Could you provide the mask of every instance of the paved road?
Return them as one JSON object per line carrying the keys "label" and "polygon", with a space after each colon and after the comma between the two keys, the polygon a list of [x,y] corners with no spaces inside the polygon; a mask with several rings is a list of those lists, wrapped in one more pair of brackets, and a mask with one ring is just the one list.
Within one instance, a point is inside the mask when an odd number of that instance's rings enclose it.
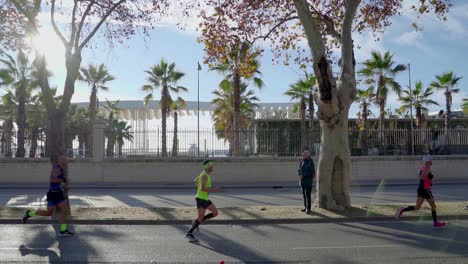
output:
{"label": "paved road", "polygon": [[[91,207],[181,207],[194,206],[194,189],[77,189],[70,192],[72,204],[76,206]],[[214,194],[210,197],[218,207],[284,205],[301,205],[302,197],[298,188],[285,188],[281,189],[265,188],[257,189],[225,189],[221,194]],[[352,200],[354,204],[368,204],[405,203],[414,201],[416,193],[416,186],[409,185],[397,186],[383,186],[377,187],[365,186],[352,188]],[[1,189],[0,194],[0,206],[17,207],[37,207],[45,205],[45,189]],[[433,192],[438,201],[468,201],[468,184],[436,185]]]}
{"label": "paved road", "polygon": [[227,263],[328,263],[332,264],[387,263],[429,264],[434,263],[468,263],[468,221],[452,222],[445,230],[433,230],[429,222],[381,222],[295,225],[223,226],[202,226],[198,244],[191,244],[182,237],[188,226],[76,226],[77,236],[70,238],[56,238],[54,227],[44,225],[0,225],[0,263],[48,262],[99,263],[108,262],[135,263],[217,263],[224,256]]}

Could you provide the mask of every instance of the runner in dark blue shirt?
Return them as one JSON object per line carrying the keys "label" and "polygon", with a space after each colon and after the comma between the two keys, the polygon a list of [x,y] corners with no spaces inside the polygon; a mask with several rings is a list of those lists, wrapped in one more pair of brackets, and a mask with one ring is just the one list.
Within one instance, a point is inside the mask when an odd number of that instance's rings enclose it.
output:
{"label": "runner in dark blue shirt", "polygon": [[305,212],[309,214],[311,211],[311,202],[312,204],[311,196],[313,181],[314,176],[315,178],[315,168],[314,163],[311,157],[311,153],[307,150],[303,154],[303,159],[300,164],[299,168],[298,173],[300,180],[300,184],[302,191],[304,202],[304,207],[301,211]]}
{"label": "runner in dark blue shirt", "polygon": [[67,227],[68,202],[65,197],[64,192],[64,188],[68,188],[68,182],[65,173],[64,169],[68,163],[66,157],[62,156],[58,158],[58,164],[54,166],[51,172],[50,179],[49,189],[47,193],[47,210],[27,210],[24,215],[22,219],[22,223],[26,223],[28,219],[37,215],[40,216],[52,216],[54,212],[57,207],[61,208],[60,209],[60,233],[59,235],[64,237],[68,236],[72,236],[75,234],[69,231]]}

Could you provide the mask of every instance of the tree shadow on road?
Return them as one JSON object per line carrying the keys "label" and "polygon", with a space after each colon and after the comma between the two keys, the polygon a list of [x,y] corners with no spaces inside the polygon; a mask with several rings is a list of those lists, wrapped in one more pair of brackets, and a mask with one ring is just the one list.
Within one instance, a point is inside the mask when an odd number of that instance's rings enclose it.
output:
{"label": "tree shadow on road", "polygon": [[344,232],[352,233],[358,235],[363,236],[363,235],[413,247],[430,251],[436,251],[466,257],[468,257],[468,242],[466,238],[468,237],[468,227],[466,223],[454,221],[445,228],[437,229],[432,229],[432,221],[397,222],[380,222],[352,223],[343,223],[339,225],[354,229],[357,231],[344,230]]}

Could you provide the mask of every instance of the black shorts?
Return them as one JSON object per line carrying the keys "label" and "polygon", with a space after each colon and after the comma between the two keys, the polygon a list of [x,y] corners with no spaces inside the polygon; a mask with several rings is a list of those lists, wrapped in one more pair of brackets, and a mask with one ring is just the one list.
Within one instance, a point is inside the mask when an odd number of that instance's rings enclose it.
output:
{"label": "black shorts", "polygon": [[418,189],[417,193],[418,197],[420,197],[426,199],[433,199],[433,195],[432,194],[431,189]]}
{"label": "black shorts", "polygon": [[212,204],[214,204],[209,200],[205,200],[198,198],[196,198],[197,208],[198,210],[198,208],[202,208],[206,209]]}
{"label": "black shorts", "polygon": [[65,197],[63,191],[50,191],[47,193],[47,197],[48,207],[55,207],[59,204],[65,201]]}

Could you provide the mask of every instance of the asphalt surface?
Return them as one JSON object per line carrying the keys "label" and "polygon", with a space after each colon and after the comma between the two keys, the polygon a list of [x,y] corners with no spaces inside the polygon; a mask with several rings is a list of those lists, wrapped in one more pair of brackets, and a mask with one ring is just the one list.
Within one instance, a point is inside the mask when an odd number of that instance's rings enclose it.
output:
{"label": "asphalt surface", "polygon": [[[71,189],[70,196],[72,205],[86,207],[190,207],[194,206],[195,189],[82,189]],[[210,199],[219,207],[260,206],[301,205],[302,197],[299,188],[281,188],[277,189],[271,188],[225,189],[220,193],[210,195]],[[417,184],[413,185],[389,186],[384,185],[378,186],[371,186],[353,187],[351,193],[353,204],[378,204],[401,203],[413,203],[416,197]],[[38,207],[46,205],[45,197],[46,187],[36,189],[0,189],[0,206],[7,207]],[[445,184],[434,186],[433,193],[437,201],[446,201],[463,202],[468,201],[468,184]]]}
{"label": "asphalt surface", "polygon": [[377,222],[325,224],[269,225],[243,226],[236,225],[218,226],[202,226],[199,235],[200,243],[190,243],[183,238],[188,226],[76,226],[77,236],[69,238],[57,238],[55,227],[47,225],[0,225],[0,263],[14,262],[19,263],[41,262],[64,263],[218,263],[224,256],[226,263],[326,263],[335,264],[382,263],[422,263],[426,264],[445,263],[468,263],[468,221],[451,222],[446,229],[433,230],[430,222]]}

